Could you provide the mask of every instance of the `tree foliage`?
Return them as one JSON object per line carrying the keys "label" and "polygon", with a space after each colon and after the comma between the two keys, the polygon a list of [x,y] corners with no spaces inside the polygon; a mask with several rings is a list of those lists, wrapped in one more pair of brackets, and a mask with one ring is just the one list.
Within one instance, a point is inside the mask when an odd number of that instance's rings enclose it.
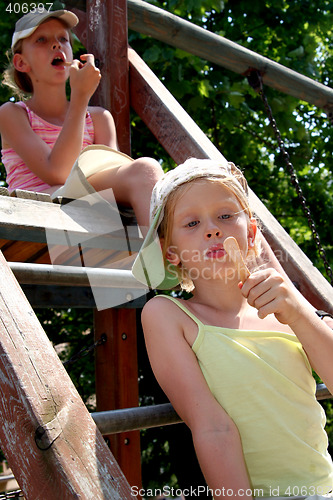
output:
{"label": "tree foliage", "polygon": [[[260,98],[250,86],[246,78],[178,49],[166,45],[149,37],[130,32],[129,41],[225,157],[233,161],[243,169],[251,187],[320,270],[324,273],[323,266],[319,258],[309,229],[282,159],[272,130],[268,124],[267,116]],[[305,0],[251,2],[251,6],[244,0],[206,2],[199,0],[190,2],[172,0],[149,2],[177,15],[315,80],[329,86],[332,79],[332,25],[331,2],[323,0],[315,3]],[[264,90],[284,140],[330,260],[333,256],[330,232],[332,217],[332,128],[323,110],[267,87]],[[140,126],[140,133],[134,138],[142,140],[143,130]]]}

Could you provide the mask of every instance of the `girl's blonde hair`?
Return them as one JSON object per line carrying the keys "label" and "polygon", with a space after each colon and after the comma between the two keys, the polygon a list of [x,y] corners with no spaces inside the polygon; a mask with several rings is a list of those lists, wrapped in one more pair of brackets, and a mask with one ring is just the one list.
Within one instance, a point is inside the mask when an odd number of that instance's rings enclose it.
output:
{"label": "girl's blonde hair", "polygon": [[[6,53],[9,63],[7,67],[3,73],[2,80],[2,84],[10,88],[13,94],[17,96],[20,100],[30,96],[33,92],[33,87],[32,82],[29,75],[16,69],[13,63],[13,56],[17,53],[22,54],[23,45],[24,39],[20,39],[15,45],[12,49],[8,50]],[[68,32],[71,46],[73,46],[73,40],[72,33],[67,24],[57,17],[49,17],[45,22],[49,21],[51,19],[56,19],[63,24]]]}
{"label": "girl's blonde hair", "polygon": [[[236,174],[226,177],[198,177],[190,181],[176,187],[169,195],[165,205],[164,216],[158,229],[158,234],[162,242],[162,252],[166,267],[168,267],[167,252],[171,244],[171,239],[174,213],[177,202],[190,184],[199,181],[206,181],[220,184],[230,190],[237,199],[242,209],[247,216],[249,220],[255,217],[249,205],[247,193],[247,184],[245,178],[238,168]],[[259,222],[256,217],[258,229],[255,236],[254,245],[249,251],[246,259],[248,267],[253,268],[257,265],[257,258],[261,252]],[[194,290],[194,285],[186,268],[179,264],[177,271],[179,280],[182,289],[188,292]]]}
{"label": "girl's blonde hair", "polygon": [[10,49],[6,54],[9,60],[9,64],[3,73],[2,84],[10,88],[14,95],[15,95],[21,99],[32,94],[33,92],[33,87],[32,82],[28,74],[17,70],[13,63],[13,57],[15,53],[22,54],[22,49],[23,41],[21,38],[16,44],[13,49]]}

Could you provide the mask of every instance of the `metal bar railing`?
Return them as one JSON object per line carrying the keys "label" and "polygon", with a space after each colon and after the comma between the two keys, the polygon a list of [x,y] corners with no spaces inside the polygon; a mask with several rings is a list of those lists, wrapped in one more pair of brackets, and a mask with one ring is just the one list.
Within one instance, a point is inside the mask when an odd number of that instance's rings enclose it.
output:
{"label": "metal bar railing", "polygon": [[118,288],[129,288],[146,290],[146,287],[137,281],[129,270],[110,269],[67,266],[40,264],[36,264],[16,262],[8,262],[10,267],[20,284],[56,285],[73,286],[89,286],[93,279],[94,286]]}
{"label": "metal bar railing", "polygon": [[[116,410],[90,413],[100,431],[104,435],[125,432],[181,423],[182,419],[178,415],[170,403],[154,405]],[[330,399],[333,397],[324,384],[318,384],[316,394],[317,400]]]}

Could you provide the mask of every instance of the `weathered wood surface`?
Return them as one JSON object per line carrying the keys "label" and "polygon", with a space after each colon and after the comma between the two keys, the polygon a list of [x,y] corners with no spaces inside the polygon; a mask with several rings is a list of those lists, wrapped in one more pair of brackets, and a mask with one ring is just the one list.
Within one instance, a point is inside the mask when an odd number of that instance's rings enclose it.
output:
{"label": "weathered wood surface", "polygon": [[86,4],[87,14],[86,47],[88,51],[94,54],[102,74],[102,78],[98,89],[93,97],[93,103],[103,107],[111,111],[115,122],[119,147],[121,151],[129,155],[131,154],[130,137],[130,113],[127,45],[127,9],[126,0],[87,0]]}
{"label": "weathered wood surface", "polygon": [[[96,353],[95,361],[96,385],[96,393],[97,411],[103,411],[138,406],[139,402],[138,384],[137,335],[136,311],[132,309],[107,309],[107,310],[95,312],[94,328],[96,341],[104,333],[107,337],[107,342],[99,347]],[[141,486],[140,445],[140,432],[126,432],[120,434],[107,436],[112,451],[129,483],[133,486]]]}
{"label": "weathered wood surface", "polygon": [[128,25],[130,29],[145,34],[219,65],[239,74],[247,74],[249,70],[255,68],[261,72],[264,84],[322,108],[333,108],[333,89],[300,74],[288,68],[227,39],[202,28],[162,9],[141,0],[128,0]]}
{"label": "weathered wood surface", "polygon": [[131,105],[136,112],[142,119],[160,143],[170,155],[177,164],[180,163],[190,156],[200,158],[209,158],[221,159],[221,154],[193,120],[134,50],[130,47],[129,52],[131,86],[130,87]]}
{"label": "weathered wood surface", "polygon": [[[82,267],[82,258],[85,266],[90,267],[129,269],[142,241],[139,236],[137,227],[133,225],[126,226],[127,238],[124,230],[118,228],[125,220],[120,218],[119,214],[112,212],[101,213],[85,202],[75,202],[64,205],[42,202],[35,199],[17,198],[6,196],[0,196],[0,248],[8,261],[19,262],[34,262],[40,264],[58,264]],[[130,225],[133,220],[129,219]]]}
{"label": "weathered wood surface", "polygon": [[133,498],[129,486],[77,392],[19,286],[2,254],[0,252],[0,366],[1,388],[0,408],[1,412],[0,443],[18,482],[28,500],[52,500],[80,498],[95,500],[100,499],[124,500]]}
{"label": "weathered wood surface", "polygon": [[[46,232],[47,230],[52,241],[52,233],[56,242],[63,241],[65,232],[70,235],[70,241],[76,241],[88,240],[91,248],[111,248],[117,250],[123,249],[125,244],[121,234],[119,213],[115,213],[115,223],[112,219],[113,209],[107,210],[103,213],[83,202],[76,200],[65,205],[60,205],[56,203],[44,203],[34,200],[4,196],[0,196],[0,239],[28,241],[43,243],[47,243]],[[138,234],[135,227],[131,231],[131,237]],[[137,241],[136,250],[141,246]],[[110,233],[113,236],[107,237]]]}
{"label": "weathered wood surface", "polygon": [[[186,113],[179,104],[132,48],[129,53],[131,84],[131,100],[132,106],[176,163],[180,163],[189,157],[207,158],[218,159],[224,157]],[[263,223],[264,231],[275,254],[292,281],[297,284],[302,294],[317,308],[333,312],[333,289],[330,285],[267,209],[250,189],[250,199],[256,213]]]}
{"label": "weathered wood surface", "polygon": [[[99,64],[102,74],[102,80],[94,101],[98,105],[110,110],[115,120],[119,149],[125,153],[131,155],[130,139],[130,125],[129,74],[127,44],[127,7],[126,0],[87,0],[86,5],[87,15],[74,11],[80,16],[80,22],[76,29],[76,33],[82,42],[86,41],[86,46],[99,60]],[[133,322],[133,311],[122,311],[108,310],[95,313],[95,331],[99,331],[101,323],[113,346],[110,352],[108,345],[104,345],[97,355],[96,372],[96,388],[98,404],[101,409],[115,408],[115,404],[120,404],[125,396],[129,397],[133,404],[137,404],[137,392],[138,380],[136,346],[136,326]],[[141,459],[139,437],[137,433],[131,437],[120,435],[110,438],[112,449],[122,469],[130,483],[138,486],[141,482]],[[120,328],[130,331],[130,335],[125,343],[117,337],[121,334]]]}

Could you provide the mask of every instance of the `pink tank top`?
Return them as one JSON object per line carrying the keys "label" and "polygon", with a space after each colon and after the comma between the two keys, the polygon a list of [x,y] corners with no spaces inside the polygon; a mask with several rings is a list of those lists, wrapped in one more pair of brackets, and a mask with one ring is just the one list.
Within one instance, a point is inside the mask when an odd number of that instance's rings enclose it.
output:
{"label": "pink tank top", "polygon": [[[31,171],[13,149],[9,148],[7,149],[2,149],[2,161],[5,167],[7,175],[6,180],[10,192],[16,189],[20,189],[32,191],[43,192],[51,187],[43,181]],[[52,149],[61,131],[62,127],[50,123],[44,120],[28,108],[28,106],[21,100],[18,104],[26,110],[32,130],[41,137],[44,142]],[[90,113],[87,111],[85,123],[84,135],[82,149],[89,145],[94,144],[94,131],[93,122]]]}

